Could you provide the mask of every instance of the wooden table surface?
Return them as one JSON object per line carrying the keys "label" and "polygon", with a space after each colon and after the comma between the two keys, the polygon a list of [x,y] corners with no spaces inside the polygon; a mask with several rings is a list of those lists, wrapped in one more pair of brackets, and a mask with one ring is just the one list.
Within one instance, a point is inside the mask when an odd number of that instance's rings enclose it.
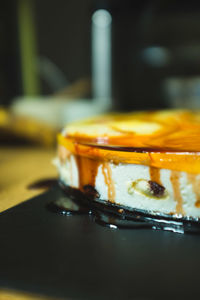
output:
{"label": "wooden table surface", "polygon": [[56,149],[21,147],[1,147],[0,152],[0,212],[5,210],[42,192],[43,190],[39,189],[33,190],[28,189],[27,186],[34,182],[38,180],[55,177],[57,176],[56,168],[53,166],[52,161],[56,154]]}
{"label": "wooden table surface", "polygon": [[[17,204],[29,199],[34,196],[35,196],[44,191],[44,189],[31,190],[27,188],[28,185],[38,180],[55,177],[57,176],[56,168],[52,165],[52,161],[56,154],[56,149],[21,147],[2,147],[1,145],[0,152],[0,212],[1,212]],[[0,289],[0,300],[16,300],[21,299],[25,300],[44,299],[48,299],[38,296],[34,295],[30,295],[22,293],[5,290]]]}

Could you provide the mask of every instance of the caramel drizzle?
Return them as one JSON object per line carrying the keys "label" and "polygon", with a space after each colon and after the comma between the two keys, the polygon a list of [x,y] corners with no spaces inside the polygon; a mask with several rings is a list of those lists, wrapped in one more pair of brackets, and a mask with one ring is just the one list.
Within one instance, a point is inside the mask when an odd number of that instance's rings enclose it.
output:
{"label": "caramel drizzle", "polygon": [[180,172],[178,171],[171,171],[171,175],[170,178],[172,185],[174,193],[174,197],[177,202],[176,208],[176,212],[179,214],[183,214],[184,213],[183,208],[183,201],[180,190]]}
{"label": "caramel drizzle", "polygon": [[108,189],[108,197],[109,201],[114,202],[115,198],[115,188],[114,183],[112,179],[112,173],[111,168],[109,164],[110,163],[104,162],[102,166],[102,172],[104,176],[104,180],[106,185],[107,185]]}
{"label": "caramel drizzle", "polygon": [[195,193],[196,199],[195,206],[199,208],[200,208],[200,179],[197,179],[197,176],[194,174],[187,174],[187,178],[190,183],[192,184],[193,192]]}
{"label": "caramel drizzle", "polygon": [[79,183],[79,189],[83,191],[83,187],[86,185],[90,185],[93,187],[95,187],[96,177],[99,165],[100,165],[100,163],[99,161],[84,157],[77,155],[76,157],[76,161],[78,169]]}
{"label": "caramel drizzle", "polygon": [[150,176],[150,180],[155,182],[161,185],[160,176],[160,170],[161,169],[150,166],[149,169]]}
{"label": "caramel drizzle", "polygon": [[[79,182],[79,189],[84,192],[84,186],[86,185],[90,185],[93,187],[95,187],[96,178],[98,170],[98,168],[101,163],[100,161],[76,155],[76,161],[78,170]],[[115,188],[114,183],[112,179],[112,172],[109,163],[105,162],[102,165],[102,171],[104,178],[105,184],[107,185],[108,189],[108,200],[112,202],[114,202],[115,198]]]}

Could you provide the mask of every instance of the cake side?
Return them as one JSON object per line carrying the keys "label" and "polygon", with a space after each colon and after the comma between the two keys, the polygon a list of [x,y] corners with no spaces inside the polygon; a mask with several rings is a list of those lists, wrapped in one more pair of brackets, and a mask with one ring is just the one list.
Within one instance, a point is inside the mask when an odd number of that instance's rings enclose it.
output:
{"label": "cake side", "polygon": [[140,209],[155,214],[163,213],[178,217],[191,217],[196,218],[200,217],[200,194],[199,190],[200,176],[200,114],[189,111],[174,111],[144,112],[124,115],[110,115],[98,117],[94,119],[75,123],[67,126],[58,137],[58,157],[56,161],[61,181],[66,185],[78,189],[92,201],[96,199],[106,201],[132,209]]}
{"label": "cake side", "polygon": [[98,161],[73,155],[70,155],[64,160],[57,159],[56,162],[62,183],[68,186],[79,189],[81,191],[92,200],[97,198],[124,206],[130,209],[140,209],[148,211],[152,213],[163,213],[178,216],[200,217],[200,196],[198,188],[200,181],[200,174],[197,175],[184,172],[156,168],[142,165],[132,164],[116,164],[109,162]]}

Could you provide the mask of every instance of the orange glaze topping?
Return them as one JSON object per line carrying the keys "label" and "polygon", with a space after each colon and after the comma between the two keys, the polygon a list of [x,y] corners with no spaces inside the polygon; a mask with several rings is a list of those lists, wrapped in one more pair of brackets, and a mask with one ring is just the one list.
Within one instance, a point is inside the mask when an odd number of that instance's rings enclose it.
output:
{"label": "orange glaze topping", "polygon": [[66,148],[72,153],[79,156],[83,156],[91,159],[105,161],[112,161],[115,163],[130,163],[147,165],[156,168],[163,168],[178,171],[184,171],[195,174],[200,173],[200,112],[195,112],[184,110],[169,110],[165,111],[143,112],[124,114],[114,114],[97,117],[93,119],[74,123],[67,126],[62,134],[58,135],[58,143]]}

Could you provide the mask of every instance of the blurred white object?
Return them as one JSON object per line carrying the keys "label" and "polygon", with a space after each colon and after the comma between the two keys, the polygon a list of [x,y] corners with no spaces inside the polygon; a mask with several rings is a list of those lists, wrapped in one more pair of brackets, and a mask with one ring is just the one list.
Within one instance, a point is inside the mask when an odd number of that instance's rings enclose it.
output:
{"label": "blurred white object", "polygon": [[15,100],[11,108],[11,110],[15,115],[20,116],[24,116],[29,117],[47,124],[57,128],[62,128],[64,125],[73,121],[89,117],[100,114],[105,112],[105,106],[99,102],[99,104],[91,102],[91,100],[87,99],[76,100],[74,99],[66,99],[66,102],[62,99],[50,97],[43,97],[39,98],[33,97],[26,98],[22,97]]}
{"label": "blurred white object", "polygon": [[64,73],[53,61],[46,57],[42,56],[39,56],[37,60],[37,66],[40,76],[48,85],[51,89],[52,92],[54,93],[62,89],[67,87],[69,84],[69,83]]}
{"label": "blurred white object", "polygon": [[11,107],[11,110],[15,115],[20,116],[24,116],[28,117],[33,118],[36,120],[41,121],[49,125],[51,125],[55,127],[61,127],[63,122],[62,117],[61,115],[65,104],[62,100],[58,100],[53,98],[47,97],[20,97],[16,99],[15,99]]}
{"label": "blurred white object", "polygon": [[[11,108],[14,114],[18,115],[31,117],[39,121],[42,121],[60,129],[66,124],[73,121],[85,118],[104,113],[110,109],[112,104],[111,97],[112,82],[111,77],[111,30],[112,18],[110,14],[107,10],[97,10],[92,17],[92,83],[93,99],[79,99],[81,100],[66,98],[67,99],[56,97],[22,97],[15,99]],[[44,64],[41,67],[47,76],[48,73],[48,81],[54,84],[54,88],[58,89],[58,84],[66,81],[62,73],[57,70],[53,64],[44,60],[39,62]],[[60,75],[57,76],[59,80],[55,82],[55,74]]]}
{"label": "blurred white object", "polygon": [[111,46],[112,42],[111,37],[111,33],[112,19],[111,15],[108,11],[103,9],[98,9],[100,10],[95,11],[92,17],[92,78],[92,83],[93,97],[96,103],[100,102],[105,105],[106,110],[111,104],[112,90],[111,67]]}
{"label": "blurred white object", "polygon": [[86,118],[104,113],[107,109],[104,104],[103,102],[99,101],[99,103],[95,103],[88,100],[90,99],[82,99],[80,100],[72,101],[67,104],[66,104],[65,108],[62,112],[63,125],[64,125],[73,121],[74,121]]}

